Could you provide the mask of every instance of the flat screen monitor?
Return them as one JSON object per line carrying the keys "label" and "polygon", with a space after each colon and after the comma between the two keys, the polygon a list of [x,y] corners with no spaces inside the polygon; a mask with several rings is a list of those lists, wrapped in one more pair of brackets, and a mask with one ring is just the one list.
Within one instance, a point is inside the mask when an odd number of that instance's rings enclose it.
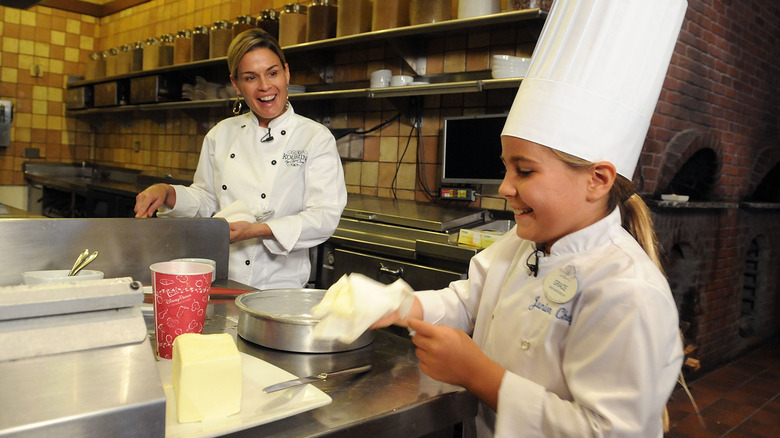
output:
{"label": "flat screen monitor", "polygon": [[443,128],[442,183],[487,184],[500,184],[505,174],[505,168],[500,158],[501,152],[501,144],[500,135],[507,118],[506,114],[498,115],[480,115],[445,118]]}

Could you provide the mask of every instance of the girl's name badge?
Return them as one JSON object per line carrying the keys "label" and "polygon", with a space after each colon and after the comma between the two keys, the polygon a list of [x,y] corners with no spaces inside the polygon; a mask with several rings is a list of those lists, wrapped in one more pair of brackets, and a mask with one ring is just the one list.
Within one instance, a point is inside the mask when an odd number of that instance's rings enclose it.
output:
{"label": "girl's name badge", "polygon": [[567,265],[554,272],[547,275],[544,280],[543,285],[544,294],[548,300],[557,304],[564,304],[574,298],[578,290],[578,281],[576,277],[575,268],[573,265]]}

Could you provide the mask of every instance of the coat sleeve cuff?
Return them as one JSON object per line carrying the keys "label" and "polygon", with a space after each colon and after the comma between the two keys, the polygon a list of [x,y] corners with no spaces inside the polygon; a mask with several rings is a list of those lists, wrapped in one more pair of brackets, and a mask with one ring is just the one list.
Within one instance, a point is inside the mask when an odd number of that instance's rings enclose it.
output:
{"label": "coat sleeve cuff", "polygon": [[423,310],[423,321],[433,324],[436,324],[441,321],[444,316],[446,307],[442,301],[441,294],[435,291],[423,291],[421,292],[416,292],[415,296],[419,301]]}
{"label": "coat sleeve cuff", "polygon": [[299,217],[293,216],[288,216],[283,219],[277,220],[270,220],[265,223],[270,227],[273,234],[273,238],[264,238],[263,242],[267,249],[273,254],[282,255],[287,255],[293,249],[301,234],[302,228],[302,221]]}
{"label": "coat sleeve cuff", "polygon": [[543,436],[541,418],[542,420],[542,405],[546,392],[543,387],[529,380],[507,371],[504,375],[498,394],[498,406],[495,427],[495,437],[514,436],[518,430],[518,424],[523,426],[523,436]]}

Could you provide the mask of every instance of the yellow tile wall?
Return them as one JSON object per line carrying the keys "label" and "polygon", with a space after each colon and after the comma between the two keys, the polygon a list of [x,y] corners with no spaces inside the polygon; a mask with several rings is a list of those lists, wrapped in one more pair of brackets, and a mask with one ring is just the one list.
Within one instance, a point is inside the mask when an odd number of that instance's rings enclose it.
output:
{"label": "yellow tile wall", "polygon": [[[150,172],[189,176],[196,167],[203,136],[218,120],[230,116],[229,108],[141,114],[80,118],[64,116],[64,86],[69,75],[83,76],[85,62],[89,54],[168,33],[246,14],[257,16],[262,9],[279,9],[290,0],[217,0],[206,2],[195,0],[152,0],[116,14],[99,19],[38,6],[26,11],[0,7],[0,33],[3,37],[0,59],[2,79],[2,99],[9,95],[18,102],[13,136],[14,145],[5,152],[0,149],[0,184],[22,184],[21,158],[24,147],[38,147],[44,159],[50,161],[88,160],[103,164],[141,169]],[[343,162],[348,192],[427,201],[426,186],[435,193],[440,173],[439,138],[443,117],[508,111],[514,92],[498,91],[425,97],[423,101],[424,114],[420,148],[408,120],[404,117],[358,140],[363,146],[363,160]],[[461,37],[433,38],[427,41],[427,74],[488,70],[492,54],[531,55],[533,37],[516,32],[481,29],[464,32]],[[334,61],[336,82],[365,81],[371,71],[387,67],[395,73],[410,73],[401,58],[387,46],[373,46],[336,53]],[[338,99],[329,103],[328,113],[333,127],[371,128],[397,114],[399,110],[392,102],[375,99]],[[291,57],[292,82],[308,85],[320,82],[318,75]],[[294,103],[297,112],[316,118],[322,104]],[[487,208],[503,208],[505,202],[495,195],[476,201]],[[30,64],[42,64],[45,73],[43,78],[30,78]]]}
{"label": "yellow tile wall", "polygon": [[[91,132],[87,122],[65,118],[65,86],[68,76],[83,75],[82,59],[95,49],[98,27],[96,18],[39,6],[24,10],[0,6],[0,35],[2,42],[0,55],[0,99],[9,100],[15,105],[11,132],[12,146],[0,149],[0,185],[20,185],[25,183],[22,173],[23,153],[26,147],[37,149],[44,160],[69,162],[89,159]],[[40,70],[41,76],[33,76],[30,70]]]}

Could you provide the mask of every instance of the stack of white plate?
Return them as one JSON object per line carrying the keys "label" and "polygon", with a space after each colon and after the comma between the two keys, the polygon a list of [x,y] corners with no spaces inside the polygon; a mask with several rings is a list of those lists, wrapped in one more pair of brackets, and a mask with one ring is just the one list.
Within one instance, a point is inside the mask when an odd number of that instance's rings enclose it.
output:
{"label": "stack of white plate", "polygon": [[288,93],[291,94],[297,94],[304,93],[306,88],[305,86],[301,85],[295,85],[292,84],[288,85]]}
{"label": "stack of white plate", "polygon": [[500,78],[516,78],[525,76],[530,62],[530,58],[517,57],[508,55],[494,55],[492,59],[492,77],[497,79]]}

